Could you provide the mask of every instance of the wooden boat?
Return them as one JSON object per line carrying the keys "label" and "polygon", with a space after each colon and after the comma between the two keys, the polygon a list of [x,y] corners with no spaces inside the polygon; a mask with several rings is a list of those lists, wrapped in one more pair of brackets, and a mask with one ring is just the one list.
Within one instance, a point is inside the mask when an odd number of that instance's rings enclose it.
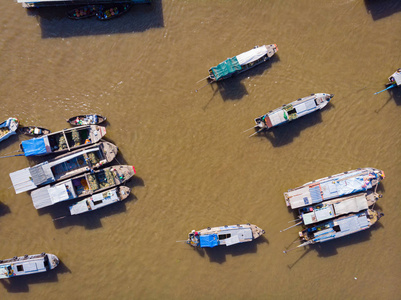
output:
{"label": "wooden boat", "polygon": [[234,245],[239,243],[250,242],[256,239],[266,232],[257,226],[248,223],[246,224],[216,227],[204,229],[198,231],[192,230],[189,234],[188,238],[187,243],[195,247],[206,248],[210,248],[223,245],[228,246]]}
{"label": "wooden boat", "polygon": [[36,165],[32,167],[26,168],[9,174],[15,190],[17,194],[34,189],[40,186],[63,180],[70,177],[101,167],[110,162],[117,156],[118,148],[114,144],[107,142],[102,142],[61,155],[53,159]]}
{"label": "wooden boat", "polygon": [[209,69],[209,75],[208,77],[209,81],[214,82],[222,80],[233,76],[243,72],[260,64],[270,59],[278,50],[277,44],[270,44],[272,45],[255,46],[253,49],[228,59]]}
{"label": "wooden boat", "polygon": [[286,205],[294,209],[319,203],[324,201],[359,192],[364,192],[378,184],[385,176],[384,171],[373,168],[357,168],[359,169],[349,171],[312,181],[294,189],[290,189],[286,192],[284,194]]}
{"label": "wooden boat", "polygon": [[401,85],[401,69],[400,67],[397,71],[392,74],[388,79],[388,83],[386,83],[386,88],[378,92],[374,93],[376,95],[380,93],[395,87],[400,87]]}
{"label": "wooden boat", "polygon": [[86,173],[55,184],[42,187],[32,191],[31,195],[35,209],[43,208],[63,201],[76,199],[98,193],[122,184],[135,175],[135,169],[133,166],[123,165],[117,165],[95,171],[90,173]]}
{"label": "wooden boat", "polygon": [[98,142],[106,133],[106,128],[98,125],[89,125],[66,129],[59,131],[21,142],[20,149],[23,151],[25,156],[33,156],[44,155],[53,153],[56,154],[60,154],[64,152],[71,151]]}
{"label": "wooden boat", "polygon": [[266,114],[256,118],[255,120],[256,126],[254,127],[257,133],[261,132],[261,131],[270,129],[270,128],[284,124],[321,109],[325,107],[334,96],[333,94],[320,93],[316,94],[312,94],[311,96],[304,97],[271,111]]}
{"label": "wooden boat", "polygon": [[51,131],[47,129],[41,127],[31,126],[26,126],[28,127],[23,127],[18,130],[23,134],[30,136],[36,136],[36,137],[49,134],[51,133]]}
{"label": "wooden boat", "polygon": [[120,16],[125,13],[128,12],[132,5],[131,3],[117,3],[110,6],[103,6],[96,14],[98,20],[109,20],[117,17]]}
{"label": "wooden boat", "polygon": [[94,114],[92,115],[82,115],[76,116],[66,120],[68,123],[74,126],[91,125],[96,125],[106,121],[106,117],[101,116],[101,115]]}
{"label": "wooden boat", "polygon": [[68,19],[69,18],[77,20],[91,17],[96,15],[96,13],[103,7],[100,5],[88,5],[76,8],[75,8],[67,12]]}
{"label": "wooden boat", "polygon": [[304,225],[309,225],[317,223],[344,215],[352,213],[356,213],[360,211],[365,210],[374,205],[378,199],[382,197],[382,196],[374,192],[370,192],[368,193],[361,193],[349,196],[326,201],[315,205],[304,207],[299,209],[299,218]]}
{"label": "wooden boat", "polygon": [[104,192],[95,194],[91,196],[76,203],[69,208],[71,215],[75,215],[99,209],[117,202],[125,200],[129,195],[131,189],[125,186],[120,186]]}
{"label": "wooden boat", "polygon": [[0,124],[0,142],[8,138],[12,135],[16,134],[16,130],[18,129],[19,124],[19,120],[16,118],[8,118],[8,119]]}
{"label": "wooden boat", "polygon": [[379,220],[383,215],[383,214],[371,209],[367,209],[363,211],[355,214],[352,214],[327,221],[311,227],[309,227],[298,233],[302,243],[296,248],[312,244],[321,243],[359,232],[369,228]]}
{"label": "wooden boat", "polygon": [[9,258],[11,259],[0,260],[0,279],[10,278],[18,276],[34,274],[48,271],[53,269],[57,267],[59,263],[59,260],[55,254],[41,253],[43,254],[27,255],[17,257]]}

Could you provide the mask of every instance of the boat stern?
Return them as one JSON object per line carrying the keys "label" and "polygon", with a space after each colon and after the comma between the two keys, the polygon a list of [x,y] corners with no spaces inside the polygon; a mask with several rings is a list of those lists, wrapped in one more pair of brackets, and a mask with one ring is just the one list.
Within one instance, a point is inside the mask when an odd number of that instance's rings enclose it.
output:
{"label": "boat stern", "polygon": [[199,233],[197,231],[193,230],[188,234],[188,241],[187,239],[186,243],[194,247],[200,246],[199,245]]}

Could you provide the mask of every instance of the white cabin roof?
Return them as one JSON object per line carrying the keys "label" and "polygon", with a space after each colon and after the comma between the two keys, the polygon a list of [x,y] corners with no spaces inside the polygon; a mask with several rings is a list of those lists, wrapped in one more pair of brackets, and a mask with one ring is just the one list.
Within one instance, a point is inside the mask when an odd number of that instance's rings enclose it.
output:
{"label": "white cabin roof", "polygon": [[240,65],[244,65],[257,60],[259,59],[268,53],[266,46],[261,46],[248,51],[238,55],[236,57]]}

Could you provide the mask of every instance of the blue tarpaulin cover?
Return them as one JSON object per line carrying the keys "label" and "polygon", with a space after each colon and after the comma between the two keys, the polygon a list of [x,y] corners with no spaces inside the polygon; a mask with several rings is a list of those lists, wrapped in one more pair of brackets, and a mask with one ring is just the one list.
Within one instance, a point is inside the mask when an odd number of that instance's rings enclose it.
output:
{"label": "blue tarpaulin cover", "polygon": [[27,141],[22,141],[22,147],[25,156],[31,156],[45,154],[47,153],[46,147],[45,143],[44,138],[33,138],[35,139],[25,140]]}
{"label": "blue tarpaulin cover", "polygon": [[236,57],[232,57],[234,58],[229,58],[215,67],[212,67],[211,69],[214,75],[216,80],[218,80],[226,76],[242,69],[242,68],[238,61]]}
{"label": "blue tarpaulin cover", "polygon": [[201,235],[199,239],[200,241],[200,247],[214,247],[219,245],[218,237],[217,234],[212,234],[210,235]]}

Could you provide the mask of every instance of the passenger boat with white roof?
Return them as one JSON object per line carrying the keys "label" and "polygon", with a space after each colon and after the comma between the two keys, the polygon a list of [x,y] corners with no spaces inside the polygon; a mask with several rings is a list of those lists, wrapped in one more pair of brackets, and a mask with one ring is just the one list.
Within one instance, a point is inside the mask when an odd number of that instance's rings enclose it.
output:
{"label": "passenger boat with white roof", "polygon": [[217,246],[223,246],[221,245],[230,246],[236,244],[247,242],[250,242],[260,237],[265,231],[257,226],[252,224],[242,224],[227,226],[216,227],[204,229],[198,231],[192,230],[189,234],[188,238],[187,243],[194,247],[207,248],[211,248]]}

